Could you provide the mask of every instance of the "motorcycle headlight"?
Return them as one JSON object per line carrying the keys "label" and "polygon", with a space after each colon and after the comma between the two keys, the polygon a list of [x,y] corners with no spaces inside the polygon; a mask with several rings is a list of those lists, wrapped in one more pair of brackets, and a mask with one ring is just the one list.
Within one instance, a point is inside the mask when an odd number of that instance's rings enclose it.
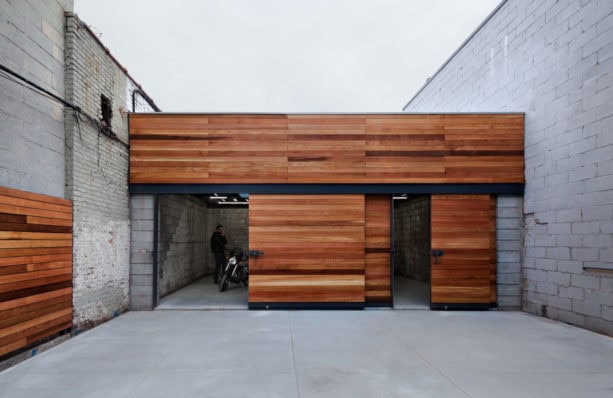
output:
{"label": "motorcycle headlight", "polygon": [[235,257],[231,257],[229,260],[229,262],[231,265],[235,265],[236,263],[236,259]]}

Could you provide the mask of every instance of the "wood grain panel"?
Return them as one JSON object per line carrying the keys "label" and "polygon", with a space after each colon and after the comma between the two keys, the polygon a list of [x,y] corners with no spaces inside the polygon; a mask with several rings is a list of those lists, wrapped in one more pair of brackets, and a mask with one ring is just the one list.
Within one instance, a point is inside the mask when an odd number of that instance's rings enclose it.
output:
{"label": "wood grain panel", "polygon": [[250,195],[249,222],[249,239],[250,250],[263,251],[264,255],[250,259],[249,303],[363,303],[365,286],[364,271],[364,195]]}
{"label": "wood grain panel", "polygon": [[42,339],[53,335],[72,326],[72,203],[67,200],[0,187],[0,355],[4,355],[33,344]]}
{"label": "wood grain panel", "polygon": [[391,303],[391,278],[390,274],[391,258],[391,199],[389,195],[365,195],[365,279],[366,285],[365,296],[366,302],[375,303]]}
{"label": "wood grain panel", "polygon": [[251,114],[217,115],[131,114],[130,119],[130,182],[136,184],[163,183],[174,184],[223,183],[443,183],[523,183],[523,114],[458,114],[450,115],[374,114],[352,115],[255,115]]}
{"label": "wood grain panel", "polygon": [[495,234],[495,197],[488,195],[431,195],[431,248],[444,250],[444,255],[438,258],[438,265],[433,257],[431,261],[431,301],[433,306],[456,305],[488,305],[496,302],[496,257]]}

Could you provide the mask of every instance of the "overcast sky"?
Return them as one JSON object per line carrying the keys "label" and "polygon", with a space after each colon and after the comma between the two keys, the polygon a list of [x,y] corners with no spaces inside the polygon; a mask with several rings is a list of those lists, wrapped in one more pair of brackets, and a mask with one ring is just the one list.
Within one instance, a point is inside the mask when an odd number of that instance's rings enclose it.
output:
{"label": "overcast sky", "polygon": [[400,112],[405,104],[497,5],[500,0],[75,0],[75,11],[99,36],[111,52],[164,111],[183,112]]}

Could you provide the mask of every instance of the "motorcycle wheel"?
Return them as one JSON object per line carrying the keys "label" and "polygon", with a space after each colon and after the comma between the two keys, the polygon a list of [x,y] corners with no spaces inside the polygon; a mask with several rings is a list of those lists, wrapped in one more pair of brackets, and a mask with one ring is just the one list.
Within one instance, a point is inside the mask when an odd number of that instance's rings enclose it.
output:
{"label": "motorcycle wheel", "polygon": [[221,279],[220,283],[219,284],[219,289],[222,293],[223,292],[225,291],[227,287],[229,282],[229,278],[227,274],[224,274]]}

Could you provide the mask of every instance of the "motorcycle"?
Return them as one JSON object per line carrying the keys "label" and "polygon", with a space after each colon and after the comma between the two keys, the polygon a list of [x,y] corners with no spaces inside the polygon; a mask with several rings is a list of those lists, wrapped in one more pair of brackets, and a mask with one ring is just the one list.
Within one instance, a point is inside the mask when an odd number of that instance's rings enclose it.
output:
{"label": "motorcycle", "polygon": [[246,288],[248,285],[248,278],[249,274],[248,267],[248,259],[242,248],[236,248],[231,251],[227,263],[223,270],[219,285],[219,291],[224,292],[230,283],[240,284]]}

